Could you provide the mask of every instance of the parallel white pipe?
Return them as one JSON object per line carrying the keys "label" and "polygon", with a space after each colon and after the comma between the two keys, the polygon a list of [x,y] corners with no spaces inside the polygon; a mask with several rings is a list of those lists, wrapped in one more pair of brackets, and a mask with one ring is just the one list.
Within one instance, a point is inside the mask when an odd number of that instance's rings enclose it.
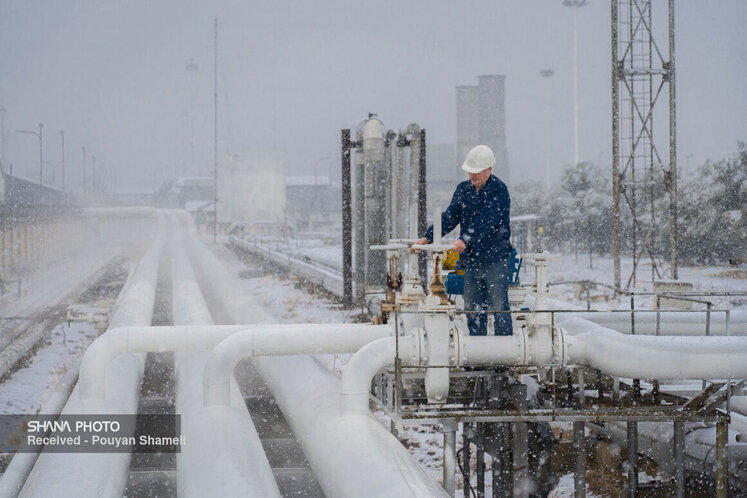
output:
{"label": "parallel white pipe", "polygon": [[747,337],[688,337],[640,336],[626,335],[579,318],[563,321],[565,330],[561,335],[563,342],[563,364],[579,364],[593,367],[613,376],[633,378],[678,379],[747,378]]}
{"label": "parallel white pipe", "polygon": [[84,216],[102,217],[122,219],[131,218],[152,218],[156,217],[158,212],[155,208],[149,207],[100,207],[96,208],[86,208],[82,211]]}
{"label": "parallel white pipe", "polygon": [[[343,415],[364,415],[368,413],[369,409],[368,395],[373,377],[380,371],[385,368],[393,365],[396,352],[396,338],[389,337],[377,340],[368,344],[362,348],[350,359],[343,373],[340,400]],[[400,342],[404,347],[412,346],[413,337],[401,337]]]}
{"label": "parallel white pipe", "polygon": [[391,327],[387,325],[347,324],[324,324],[322,325],[307,325],[301,329],[289,330],[265,331],[261,330],[240,332],[232,335],[218,344],[209,355],[205,369],[203,384],[204,400],[205,406],[226,405],[230,398],[230,385],[229,380],[237,364],[244,358],[260,356],[353,353],[368,344],[391,334]]}
{"label": "parallel white pipe", "polygon": [[322,287],[336,296],[341,297],[343,292],[343,280],[339,273],[308,263],[290,255],[274,250],[263,245],[256,246],[252,243],[241,239],[232,235],[230,238],[231,243],[245,251],[254,254],[282,267],[285,267],[300,275],[308,281]]}
{"label": "parallel white pipe", "polygon": [[[706,329],[706,312],[676,312],[664,312],[659,313],[660,321],[659,335],[686,336],[704,336]],[[580,317],[598,324],[604,327],[613,329],[626,334],[631,334],[631,317],[629,312],[592,312],[590,313],[581,313],[577,315],[563,314],[556,315],[558,325],[565,326],[564,322],[574,317]],[[636,335],[656,335],[657,312],[646,311],[644,312],[636,312],[634,316]],[[728,336],[747,336],[747,310],[731,310],[729,319]],[[709,334],[713,336],[726,336],[726,313],[713,310],[710,317]]]}
{"label": "parallel white pipe", "polygon": [[[39,457],[22,490],[20,496],[32,498],[42,496],[79,497],[122,497],[126,486],[131,453],[108,453],[102,454],[80,453],[68,454],[43,452]],[[136,414],[144,363],[143,355],[122,355],[113,362],[109,370],[109,375],[102,379],[109,393],[108,397],[91,400],[81,400],[76,391],[81,388],[78,384],[64,407],[63,414]],[[110,323],[110,329],[126,325],[141,326],[150,325],[153,311],[159,259],[163,246],[163,239],[159,237],[144,256],[128,280],[116,304]]]}
{"label": "parallel white pipe", "polygon": [[[266,381],[304,450],[327,498],[372,497],[390,496],[437,497],[449,496],[428,476],[407,451],[381,424],[369,415],[340,417],[340,381],[310,357],[296,356],[291,357],[259,357],[253,361]],[[189,244],[203,290],[210,289],[211,295],[220,298],[233,321],[244,322],[268,322],[273,320],[242,287],[237,279],[229,274],[216,258],[201,244]]]}
{"label": "parallel white pipe", "polygon": [[300,442],[327,498],[427,497],[432,498],[449,496],[423,469],[381,423],[369,414],[340,416],[340,380],[311,357],[260,357],[254,360],[272,390],[278,404]]}
{"label": "parallel white pipe", "polygon": [[[40,454],[28,452],[30,453],[16,453],[9,464],[0,481],[0,498],[11,498],[17,496],[38,458]],[[56,386],[54,391],[39,412],[42,415],[59,415],[65,405],[76,382],[78,372],[77,368],[72,368]]]}
{"label": "parallel white pipe", "polygon": [[[123,327],[111,330],[95,340],[86,352],[81,363],[79,386],[81,399],[100,399],[109,394],[105,382],[110,365],[116,358],[124,353],[139,352],[186,352],[209,351],[226,338],[238,332],[260,330],[270,337],[277,333],[296,333],[307,329],[309,324],[251,324],[249,325],[224,325],[137,327]],[[326,327],[338,327],[333,324]]]}
{"label": "parallel white pipe", "polygon": [[[202,401],[201,383],[208,352],[180,352],[175,355],[175,412],[181,415],[181,427],[186,443],[177,455],[177,487],[182,497],[229,496],[245,496],[261,498],[280,497],[280,493],[260,440],[242,396],[237,388],[227,397],[225,406],[206,410]],[[173,234],[171,239],[172,315],[174,324],[213,325],[213,320],[197,283],[190,263],[180,243],[179,237]],[[226,383],[236,382],[231,371],[226,377]]]}
{"label": "parallel white pipe", "polygon": [[[523,306],[528,306],[534,310],[546,309],[567,310],[573,310],[578,309],[578,313],[556,313],[555,318],[557,326],[565,327],[564,321],[573,318],[582,318],[608,328],[627,334],[631,334],[631,310],[619,311],[586,311],[583,307],[555,299],[547,299],[547,307],[537,307],[535,297],[527,295]],[[692,311],[668,311],[662,310],[659,314],[659,335],[676,336],[705,336],[707,315],[706,310]],[[709,335],[716,336],[724,335],[735,336],[747,336],[747,310],[730,310],[727,332],[726,313],[722,311],[712,311],[710,316]],[[635,335],[656,335],[657,312],[642,307],[634,312],[635,328]]]}
{"label": "parallel white pipe", "polygon": [[[669,379],[716,378],[747,378],[747,339],[740,337],[663,337],[625,335],[579,318],[573,318],[564,322],[569,329],[556,329],[555,338],[537,333],[529,335],[522,330],[511,336],[478,337],[461,334],[458,341],[460,364],[473,366],[496,365],[514,366],[523,365],[539,366],[556,361],[562,365],[587,365],[617,377]],[[349,362],[343,375],[343,413],[364,413],[367,409],[368,392],[371,380],[381,369],[391,365],[395,356],[394,338],[379,340],[360,349]],[[419,347],[410,342],[413,338],[404,336],[400,341],[400,350]],[[402,354],[404,364],[415,365],[419,364],[408,354]]]}

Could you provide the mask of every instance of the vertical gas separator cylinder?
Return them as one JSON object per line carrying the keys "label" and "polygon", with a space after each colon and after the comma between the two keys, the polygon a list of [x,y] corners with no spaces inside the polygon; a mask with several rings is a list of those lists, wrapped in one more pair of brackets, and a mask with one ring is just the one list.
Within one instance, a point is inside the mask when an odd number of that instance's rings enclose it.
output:
{"label": "vertical gas separator cylinder", "polygon": [[[354,188],[353,192],[354,198],[353,216],[354,260],[355,301],[358,305],[362,307],[365,297],[365,272],[366,260],[365,256],[366,252],[365,241],[365,225],[364,221],[365,213],[364,180],[364,168],[363,149],[359,147],[355,149],[353,160],[354,162]],[[360,144],[363,139],[363,129],[361,124],[356,130],[356,142]]]}
{"label": "vertical gas separator cylinder", "polygon": [[366,284],[383,285],[383,280],[386,270],[386,261],[385,254],[381,251],[369,251],[368,248],[372,245],[382,245],[386,243],[386,207],[385,202],[386,174],[384,134],[383,122],[372,116],[365,124],[363,128],[364,189],[365,209]]}

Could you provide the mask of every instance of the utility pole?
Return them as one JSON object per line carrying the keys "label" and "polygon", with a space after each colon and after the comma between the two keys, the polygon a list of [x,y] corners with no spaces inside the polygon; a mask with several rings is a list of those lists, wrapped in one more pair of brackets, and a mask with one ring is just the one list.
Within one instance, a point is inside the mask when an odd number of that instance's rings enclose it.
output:
{"label": "utility pole", "polygon": [[6,145],[5,122],[5,113],[7,112],[6,107],[0,106],[0,139],[1,145],[0,158],[4,166],[6,160]]}
{"label": "utility pole", "polygon": [[40,176],[40,180],[39,182],[40,186],[43,186],[43,129],[43,123],[39,123],[39,150]]}
{"label": "utility pole", "polygon": [[550,131],[550,124],[549,113],[547,110],[551,108],[549,95],[550,79],[554,74],[555,70],[551,69],[546,69],[540,70],[541,76],[548,82],[544,85],[545,87],[545,145],[545,182],[547,190],[549,191],[551,187],[550,174],[549,139]]}
{"label": "utility pole", "polygon": [[61,142],[61,158],[62,156],[61,166],[62,182],[61,189],[64,193],[65,189],[65,140],[64,130],[60,130]]}
{"label": "utility pole", "polygon": [[86,147],[82,146],[83,167],[82,170],[82,190],[84,193],[86,192],[87,184],[86,161]]}
{"label": "utility pole", "polygon": [[213,243],[216,244],[217,234],[217,221],[218,199],[217,185],[218,169],[218,112],[217,108],[218,102],[217,77],[218,53],[218,18],[216,17],[214,21],[214,198]]}
{"label": "utility pole", "polygon": [[573,167],[579,163],[579,128],[578,105],[578,84],[577,39],[577,9],[586,5],[586,0],[564,0],[563,5],[567,7],[575,7],[573,10],[573,80],[574,94],[574,160]]}

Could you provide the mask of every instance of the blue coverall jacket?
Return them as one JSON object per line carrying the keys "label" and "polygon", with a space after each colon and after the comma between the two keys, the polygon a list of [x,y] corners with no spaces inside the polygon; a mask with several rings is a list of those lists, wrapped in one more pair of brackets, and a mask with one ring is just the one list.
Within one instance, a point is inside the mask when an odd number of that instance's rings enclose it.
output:
{"label": "blue coverall jacket", "polygon": [[[507,186],[499,179],[492,174],[478,192],[469,180],[459,183],[449,206],[442,214],[442,235],[449,234],[459,223],[460,227],[460,238],[467,247],[460,257],[462,264],[465,268],[472,268],[486,266],[499,261],[508,261],[511,252],[510,235],[510,198]],[[428,240],[433,241],[433,226],[430,226],[425,235]]]}

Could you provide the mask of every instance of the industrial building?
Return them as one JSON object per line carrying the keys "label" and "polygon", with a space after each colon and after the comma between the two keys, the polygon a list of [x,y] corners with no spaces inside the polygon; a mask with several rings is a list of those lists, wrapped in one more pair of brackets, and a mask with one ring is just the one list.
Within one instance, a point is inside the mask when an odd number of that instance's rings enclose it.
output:
{"label": "industrial building", "polygon": [[483,75],[477,77],[478,85],[456,86],[456,130],[457,152],[456,163],[457,173],[461,175],[459,168],[470,149],[480,144],[488,145],[494,152],[496,157],[494,173],[506,183],[510,185],[511,180],[510,175],[509,159],[506,141],[506,75]]}

